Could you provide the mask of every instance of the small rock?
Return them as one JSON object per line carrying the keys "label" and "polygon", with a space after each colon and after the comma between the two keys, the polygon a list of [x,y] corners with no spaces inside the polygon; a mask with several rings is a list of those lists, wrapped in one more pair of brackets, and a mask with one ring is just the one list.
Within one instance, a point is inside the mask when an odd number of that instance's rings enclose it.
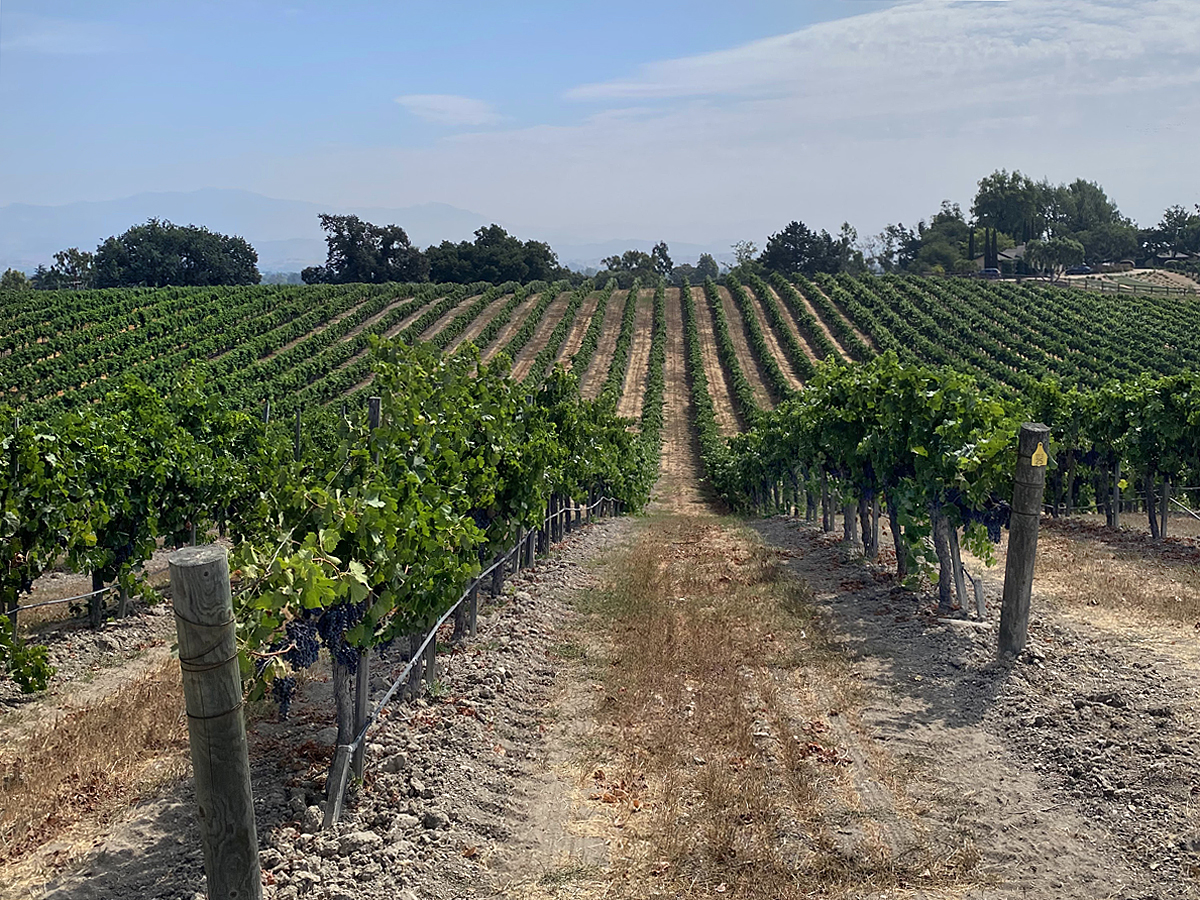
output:
{"label": "small rock", "polygon": [[448,816],[443,811],[432,809],[425,812],[422,818],[422,823],[425,828],[429,830],[443,829],[449,826],[450,821]]}
{"label": "small rock", "polygon": [[413,777],[410,781],[410,791],[412,796],[424,799],[432,799],[434,796],[434,791],[423,782]]}
{"label": "small rock", "polygon": [[360,851],[372,851],[382,848],[384,842],[381,836],[371,831],[359,831],[343,835],[339,843],[339,854],[344,857]]}
{"label": "small rock", "polygon": [[301,829],[304,833],[311,834],[315,834],[320,830],[323,820],[323,816],[320,809],[316,806],[309,806],[305,811],[301,823]]}

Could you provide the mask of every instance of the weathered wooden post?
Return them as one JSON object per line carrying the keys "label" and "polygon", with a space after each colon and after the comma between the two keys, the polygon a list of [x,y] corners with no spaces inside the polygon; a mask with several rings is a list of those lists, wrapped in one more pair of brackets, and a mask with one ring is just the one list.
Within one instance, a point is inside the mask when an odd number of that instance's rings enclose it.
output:
{"label": "weathered wooden post", "polygon": [[503,554],[499,554],[496,559],[492,574],[492,579],[491,592],[494,597],[499,597],[503,592],[505,569],[505,560]]}
{"label": "weathered wooden post", "polygon": [[[361,732],[369,716],[370,698],[370,656],[369,649],[359,649],[355,673],[354,720],[353,730],[355,737]],[[355,749],[351,763],[352,773],[355,778],[361,780],[365,769],[365,754],[366,742],[364,739]],[[368,402],[368,426],[372,432],[381,425],[381,397],[369,397]],[[300,416],[297,412],[297,458],[299,458],[300,436]],[[373,457],[378,461],[379,455],[377,451]]]}
{"label": "weathered wooden post", "polygon": [[1049,428],[1041,423],[1024,423],[1020,429],[1000,623],[999,638],[999,652],[1001,656],[1020,653],[1026,647],[1032,584],[1035,564],[1040,516],[1043,500],[1048,459]]}
{"label": "weathered wooden post", "polygon": [[468,632],[470,637],[475,637],[477,633],[478,607],[478,601],[479,587],[477,581],[472,586],[467,600],[468,608]]}
{"label": "weathered wooden post", "polygon": [[1113,467],[1112,496],[1112,524],[1114,528],[1120,529],[1121,503],[1121,460],[1118,458]]}
{"label": "weathered wooden post", "polygon": [[168,559],[187,717],[194,782],[209,897],[213,900],[261,900],[262,888],[248,755],[227,556],[225,548],[211,545],[185,548],[172,554]]}
{"label": "weathered wooden post", "polygon": [[270,422],[271,406],[270,400],[264,402],[263,417],[263,421],[264,425],[269,425]]}

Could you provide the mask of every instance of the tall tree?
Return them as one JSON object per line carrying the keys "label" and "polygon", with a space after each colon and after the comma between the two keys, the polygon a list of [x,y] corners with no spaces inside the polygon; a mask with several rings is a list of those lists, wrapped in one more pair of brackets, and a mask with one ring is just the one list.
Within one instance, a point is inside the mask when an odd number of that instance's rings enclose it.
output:
{"label": "tall tree", "polygon": [[553,250],[545,243],[531,240],[523,242],[498,225],[494,224],[476,230],[475,240],[456,243],[444,240],[440,245],[428,247],[425,254],[429,263],[429,278],[438,282],[470,283],[477,281],[485,281],[497,284],[509,281],[527,282],[537,280],[554,280],[566,274]]}
{"label": "tall tree", "polygon": [[766,269],[783,273],[812,275],[821,272],[835,273],[842,270],[843,262],[849,251],[848,239],[845,231],[840,239],[834,239],[826,230],[816,233],[798,220],[792,222],[781,231],[770,236],[759,260]]}
{"label": "tall tree", "polygon": [[404,229],[396,225],[378,226],[351,215],[318,214],[321,226],[326,233],[327,257],[325,266],[306,268],[302,274],[306,282],[359,283],[412,282],[427,280],[429,270],[428,263],[421,251],[412,245]]}
{"label": "tall tree", "polygon": [[94,285],[98,287],[190,285],[195,286],[214,285],[256,284],[262,279],[257,267],[257,252],[241,237],[223,235],[198,226],[178,226],[164,220],[150,219],[147,223],[134,226],[121,235],[109,238],[98,247],[94,259]]}
{"label": "tall tree", "polygon": [[1001,169],[981,179],[972,206],[972,213],[978,224],[1004,232],[1015,240],[1041,237],[1037,221],[1043,189],[1031,179],[1018,171],[1009,172]]}

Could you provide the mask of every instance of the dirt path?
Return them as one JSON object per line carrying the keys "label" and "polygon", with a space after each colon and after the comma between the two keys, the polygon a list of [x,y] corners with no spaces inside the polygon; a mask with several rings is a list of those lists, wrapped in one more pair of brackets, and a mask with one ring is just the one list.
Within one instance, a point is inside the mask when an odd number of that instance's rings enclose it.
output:
{"label": "dirt path", "polygon": [[[388,304],[378,313],[368,318],[351,329],[343,336],[342,341],[348,341],[352,340],[368,328],[374,325],[382,319],[391,311],[412,298],[404,298],[394,300]],[[424,310],[426,304],[422,304],[421,308],[414,312],[411,316],[411,320],[415,320]]]}
{"label": "dirt path", "polygon": [[[1200,831],[1192,793],[1200,775],[1196,709],[1200,659],[1192,640],[1181,646],[1179,625],[1159,625],[1138,615],[1098,615],[1089,598],[1076,603],[1064,600],[1064,585],[1079,586],[1081,547],[1066,547],[1052,531],[1038,548],[1048,571],[1036,579],[1029,651],[1013,666],[996,662],[994,630],[943,623],[931,614],[933,599],[901,590],[887,573],[846,557],[837,538],[775,518],[755,525],[764,538],[792,553],[791,565],[813,588],[854,663],[854,673],[868,695],[862,729],[892,753],[919,764],[913,795],[926,821],[956,822],[979,854],[978,875],[995,885],[986,897],[1195,897],[1199,859],[1189,843]],[[983,573],[993,617],[1003,588],[1003,545],[997,566]],[[1112,578],[1111,565],[1095,573],[1098,586]]]}
{"label": "dirt path", "polygon": [[550,336],[559,323],[572,295],[568,292],[563,292],[550,303],[530,340],[521,350],[514,361],[513,377],[519,381],[525,378],[538,354],[545,348]]}
{"label": "dirt path", "polygon": [[760,299],[750,287],[744,287],[769,350],[787,379],[790,386],[795,390],[800,390],[803,386],[803,382],[795,372],[772,326],[768,321]]}
{"label": "dirt path", "polygon": [[628,366],[622,392],[617,411],[618,415],[628,418],[636,419],[640,417],[642,401],[648,369],[653,323],[653,302],[654,290],[642,290],[636,299],[637,309],[633,339]]}
{"label": "dirt path", "polygon": [[628,297],[629,291],[615,290],[611,296],[607,305],[600,338],[595,352],[586,371],[581,376],[581,393],[587,399],[596,399],[603,387],[616,343],[619,337],[624,307]]}
{"label": "dirt path", "polygon": [[468,325],[461,334],[451,340],[447,347],[447,352],[453,352],[463,343],[467,341],[474,341],[478,336],[500,312],[512,297],[511,295],[502,295],[494,299],[473,322]]}
{"label": "dirt path", "polygon": [[[835,301],[831,298],[818,286],[814,284],[814,289],[828,300],[833,307],[837,311],[840,318],[867,347],[874,348],[874,344],[870,337],[856,326],[851,317],[847,315]],[[832,332],[828,332],[828,324],[806,296],[806,301],[810,309],[838,346],[844,350],[841,344],[832,336]],[[798,292],[804,297],[804,292],[797,288]]]}
{"label": "dirt path", "polygon": [[841,359],[849,361],[851,357],[833,333],[815,305],[808,299],[800,288],[794,286],[805,307],[814,318],[818,326],[833,344]]}
{"label": "dirt path", "polygon": [[501,349],[521,326],[530,310],[537,304],[541,294],[531,294],[514,309],[511,319],[499,331],[488,347],[481,349],[481,361],[486,363]]}
{"label": "dirt path", "polygon": [[677,513],[692,513],[707,508],[702,485],[703,470],[696,436],[693,427],[694,411],[687,371],[683,334],[683,320],[679,288],[668,288],[665,299],[667,340],[664,364],[664,411],[663,440],[659,479],[652,496],[652,502],[662,509]]}
{"label": "dirt path", "polygon": [[702,287],[693,287],[692,291],[696,312],[696,323],[702,357],[710,393],[713,401],[715,418],[722,434],[727,437],[738,433],[743,430],[743,424],[736,412],[732,397],[718,356],[713,328],[713,322]]}
{"label": "dirt path", "polygon": [[565,370],[570,371],[572,367],[572,358],[578,350],[589,327],[593,316],[598,305],[600,296],[599,292],[592,292],[584,300],[579,309],[574,323],[565,340],[556,360]]}
{"label": "dirt path", "polygon": [[770,410],[774,405],[764,376],[749,344],[744,319],[740,311],[726,288],[722,286],[718,288],[725,314],[728,321],[732,341],[736,350],[738,361],[753,390],[756,402],[761,409]]}
{"label": "dirt path", "polygon": [[812,346],[797,326],[795,318],[791,311],[773,287],[768,287],[775,299],[787,328],[792,332],[807,357],[813,362],[817,362],[819,358]]}
{"label": "dirt path", "polygon": [[433,338],[455,318],[478,300],[480,295],[473,295],[462,300],[441,316],[425,329],[419,336],[420,340],[427,341]]}

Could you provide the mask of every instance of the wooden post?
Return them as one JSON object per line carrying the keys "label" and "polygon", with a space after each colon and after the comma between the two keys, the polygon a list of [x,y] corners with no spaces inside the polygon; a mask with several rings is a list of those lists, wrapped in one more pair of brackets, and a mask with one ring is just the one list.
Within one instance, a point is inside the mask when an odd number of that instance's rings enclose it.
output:
{"label": "wooden post", "polygon": [[436,660],[437,638],[435,634],[426,648],[424,656],[424,677],[427,687],[431,688],[436,678]]}
{"label": "wooden post", "polygon": [[514,554],[514,574],[519,573],[523,566],[523,556],[525,541],[525,531],[523,526],[518,526],[517,536]]}
{"label": "wooden post", "polygon": [[215,900],[262,900],[262,887],[236,640],[227,554],[221,546],[186,547],[168,558],[188,727],[195,790],[209,897]]}
{"label": "wooden post", "polygon": [[498,556],[492,574],[492,584],[491,591],[493,596],[498,597],[502,595],[504,581],[505,567],[502,556]]}
{"label": "wooden post", "polygon": [[425,636],[424,632],[418,631],[409,635],[409,659],[413,664],[409,672],[405,689],[405,693],[408,699],[413,700],[417,699],[421,693],[421,685],[424,669],[422,661],[418,659],[418,653]]}
{"label": "wooden post", "polygon": [[[359,736],[369,716],[370,696],[370,655],[368,649],[360,649],[358,655],[355,685],[354,736]],[[354,751],[352,762],[352,770],[355,778],[361,780],[363,776],[365,765],[365,738]]]}
{"label": "wooden post", "polygon": [[535,564],[537,531],[531,529],[526,536],[526,556],[527,564],[530,568]]}
{"label": "wooden post", "polygon": [[1112,523],[1114,528],[1120,528],[1121,504],[1121,490],[1120,486],[1121,476],[1121,462],[1118,458],[1113,468],[1112,495]]}
{"label": "wooden post", "polygon": [[964,575],[965,571],[961,557],[961,552],[957,527],[952,525],[948,528],[949,546],[954,571],[956,594],[959,605],[965,612],[969,606]]}
{"label": "wooden post", "polygon": [[1035,565],[1040,515],[1043,499],[1049,448],[1049,429],[1041,423],[1026,423],[1021,426],[1015,477],[999,635],[999,654],[1019,654],[1026,647],[1032,583]]}
{"label": "wooden post", "polygon": [[453,643],[457,644],[466,639],[469,633],[468,612],[468,601],[464,598],[456,608],[453,617],[454,626],[451,639]]}
{"label": "wooden post", "polygon": [[271,409],[271,404],[269,400],[264,402],[263,417],[263,421],[264,425],[269,425]]}
{"label": "wooden post", "polygon": [[99,570],[94,570],[92,574],[92,594],[88,599],[88,606],[90,623],[92,630],[99,630],[103,624],[105,604],[103,589],[105,588],[103,577]]}
{"label": "wooden post", "polygon": [[1171,482],[1169,476],[1164,474],[1163,478],[1160,505],[1160,537],[1164,539],[1168,536],[1168,519],[1170,510],[1169,507],[1171,495]]}
{"label": "wooden post", "polygon": [[831,494],[830,494],[828,482],[828,474],[822,469],[820,480],[822,515],[823,520],[822,525],[824,533],[830,533],[834,531],[834,518]]}
{"label": "wooden post", "polygon": [[477,633],[478,607],[478,596],[479,592],[478,581],[472,587],[469,594],[467,602],[468,606],[468,632],[470,637],[475,637]]}
{"label": "wooden post", "polygon": [[294,453],[294,457],[298,462],[301,458],[302,446],[302,411],[298,408],[295,415]]}

